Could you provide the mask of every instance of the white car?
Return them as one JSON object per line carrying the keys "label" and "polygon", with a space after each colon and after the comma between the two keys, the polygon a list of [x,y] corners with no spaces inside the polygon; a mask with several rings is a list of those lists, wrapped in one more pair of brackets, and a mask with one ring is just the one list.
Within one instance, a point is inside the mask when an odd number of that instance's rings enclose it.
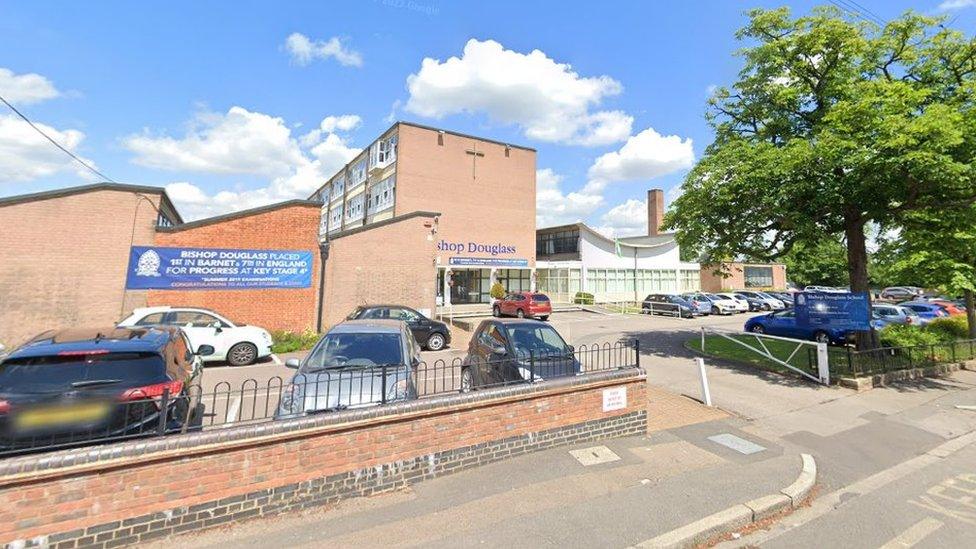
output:
{"label": "white car", "polygon": [[158,306],[134,309],[133,313],[117,324],[121,327],[128,327],[152,325],[165,325],[181,327],[194,347],[205,344],[214,347],[214,353],[203,359],[207,361],[225,361],[234,366],[248,365],[271,354],[272,337],[269,332],[260,327],[237,324],[211,310],[202,308]]}
{"label": "white car", "polygon": [[712,314],[734,314],[739,311],[736,303],[726,297],[715,294],[708,293],[704,296],[711,302],[712,308]]}
{"label": "white car", "polygon": [[780,300],[768,294],[761,292],[746,290],[735,292],[748,297],[752,298],[763,304],[762,308],[765,310],[782,310],[786,308],[786,305]]}
{"label": "white car", "polygon": [[731,301],[734,305],[736,313],[749,312],[750,307],[748,301],[740,298],[731,293],[716,293],[715,295]]}

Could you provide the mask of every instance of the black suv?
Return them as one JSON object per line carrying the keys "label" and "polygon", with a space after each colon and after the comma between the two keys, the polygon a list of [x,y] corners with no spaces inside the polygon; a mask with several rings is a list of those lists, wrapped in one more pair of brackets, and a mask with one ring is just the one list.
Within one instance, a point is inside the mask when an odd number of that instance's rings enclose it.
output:
{"label": "black suv", "polygon": [[203,420],[199,403],[202,363],[199,357],[213,353],[213,347],[201,344],[195,354],[184,333],[178,328],[148,327],[135,329],[110,327],[103,329],[72,329],[42,333],[0,360],[0,451],[16,451],[78,444],[99,440],[183,431]]}
{"label": "black suv", "polygon": [[641,313],[646,314],[661,314],[674,316],[684,318],[691,318],[695,315],[696,311],[693,305],[681,296],[666,294],[650,294],[643,300]]}
{"label": "black suv", "polygon": [[413,309],[405,306],[397,305],[366,305],[358,307],[346,317],[347,320],[368,319],[386,319],[401,320],[406,322],[418,344],[431,351],[439,351],[451,343],[451,333],[448,325],[442,322],[430,319]]}
{"label": "black suv", "polygon": [[491,319],[482,322],[471,337],[467,355],[463,361],[461,375],[461,391],[466,392],[472,389],[548,379],[579,374],[583,368],[575,355],[575,351],[550,324],[538,320],[522,319]]}

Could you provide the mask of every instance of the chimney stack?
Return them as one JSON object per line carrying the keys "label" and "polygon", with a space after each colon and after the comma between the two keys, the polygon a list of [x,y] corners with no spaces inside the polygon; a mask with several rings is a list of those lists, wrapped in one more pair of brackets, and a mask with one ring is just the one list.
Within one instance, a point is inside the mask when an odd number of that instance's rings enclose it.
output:
{"label": "chimney stack", "polygon": [[663,223],[664,211],[664,193],[662,189],[652,189],[647,192],[648,236],[654,236],[660,234],[660,230]]}

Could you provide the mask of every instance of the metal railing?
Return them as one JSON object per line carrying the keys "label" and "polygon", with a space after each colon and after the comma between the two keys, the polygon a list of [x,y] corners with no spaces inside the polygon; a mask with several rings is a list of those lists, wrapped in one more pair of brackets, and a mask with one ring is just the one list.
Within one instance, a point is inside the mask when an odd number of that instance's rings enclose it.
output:
{"label": "metal railing", "polygon": [[941,364],[948,364],[976,358],[976,339],[964,339],[950,342],[924,345],[882,348],[865,350],[847,349],[846,373],[852,375],[868,375],[898,370],[926,367]]}
{"label": "metal railing", "polygon": [[83,446],[99,443],[248,425],[314,414],[377,406],[440,395],[489,389],[520,384],[543,383],[550,380],[599,372],[639,367],[639,342],[629,342],[584,345],[565,353],[534,352],[490,359],[440,359],[411,366],[352,366],[299,371],[288,381],[278,375],[263,381],[248,379],[235,386],[228,382],[219,382],[211,391],[203,392],[199,385],[183,387],[173,395],[168,386],[157,395],[109,400],[82,400],[65,396],[59,402],[42,406],[18,406],[14,402],[7,411],[0,411],[0,456]]}

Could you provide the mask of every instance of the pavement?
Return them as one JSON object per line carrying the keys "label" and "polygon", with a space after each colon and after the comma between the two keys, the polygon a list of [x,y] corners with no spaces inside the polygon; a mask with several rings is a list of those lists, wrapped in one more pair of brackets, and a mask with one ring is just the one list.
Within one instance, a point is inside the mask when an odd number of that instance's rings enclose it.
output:
{"label": "pavement", "polygon": [[[788,485],[796,475],[801,452],[815,456],[818,468],[817,499],[778,521],[720,545],[724,547],[922,547],[971,546],[976,526],[976,434],[976,372],[960,371],[947,378],[917,380],[861,393],[838,387],[827,387],[734,364],[705,361],[715,409],[698,405],[700,386],[694,354],[683,346],[703,325],[739,330],[746,316],[691,319],[572,312],[553,316],[551,323],[574,345],[640,339],[651,407],[649,436],[549,450],[426,482],[405,491],[343,503],[333,509],[243,523],[224,530],[179,538],[180,546],[213,547],[244,543],[260,546],[341,544],[357,545],[625,547],[645,543],[669,531]],[[584,467],[569,452],[603,444],[621,459]],[[763,448],[754,454],[742,454],[708,437],[728,434]],[[461,355],[457,348],[440,352],[435,359]]]}

